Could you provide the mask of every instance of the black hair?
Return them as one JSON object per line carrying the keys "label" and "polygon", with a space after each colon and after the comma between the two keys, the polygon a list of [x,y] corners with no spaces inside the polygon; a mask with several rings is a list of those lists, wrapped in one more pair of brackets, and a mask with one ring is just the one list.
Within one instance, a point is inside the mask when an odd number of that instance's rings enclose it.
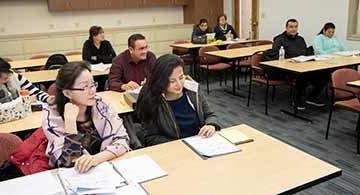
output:
{"label": "black hair", "polygon": [[292,18],[293,19],[288,19],[286,23],[286,28],[288,26],[290,22],[293,23],[298,23],[298,21],[296,19]]}
{"label": "black hair", "polygon": [[208,24],[208,20],[204,18],[201,18],[198,24],[199,27],[201,24],[206,23]]}
{"label": "black hair", "polygon": [[63,119],[64,117],[64,112],[65,104],[71,101],[67,98],[63,93],[63,90],[69,89],[73,87],[75,81],[84,70],[89,70],[87,71],[91,72],[90,66],[88,62],[84,61],[81,61],[77,62],[71,62],[61,66],[56,78],[56,89],[55,102],[57,109],[58,112]]}
{"label": "black hair", "polygon": [[326,23],[318,34],[318,35],[323,34],[323,32],[329,29],[335,29],[335,25],[333,23],[329,22],[327,23]]}
{"label": "black hair", "polygon": [[144,35],[140,34],[132,34],[128,39],[128,47],[136,48],[135,47],[135,42],[138,40],[144,40],[146,39]]}
{"label": "black hair", "polygon": [[156,60],[155,65],[151,74],[148,80],[142,89],[139,95],[137,102],[137,107],[136,112],[139,118],[143,122],[148,123],[157,119],[158,109],[161,103],[162,95],[168,87],[170,81],[169,80],[170,75],[172,74],[174,69],[180,66],[183,67],[184,63],[182,59],[176,55],[170,54],[166,54],[161,56]]}
{"label": "black hair", "polygon": [[8,62],[2,58],[0,58],[0,73],[12,73],[10,64],[8,63],[10,62]]}
{"label": "black hair", "polygon": [[219,25],[220,19],[222,17],[226,18],[224,19],[227,20],[227,15],[226,14],[222,14],[218,16],[217,21]]}

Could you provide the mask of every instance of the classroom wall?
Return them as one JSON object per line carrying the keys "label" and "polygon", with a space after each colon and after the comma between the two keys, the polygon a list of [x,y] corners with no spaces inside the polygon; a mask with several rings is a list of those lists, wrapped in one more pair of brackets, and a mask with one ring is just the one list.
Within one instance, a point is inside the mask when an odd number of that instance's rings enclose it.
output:
{"label": "classroom wall", "polygon": [[183,24],[183,8],[180,6],[158,7],[137,9],[101,10],[78,11],[58,12],[49,12],[47,6],[47,0],[0,0],[0,37],[3,35],[10,35],[53,32],[66,31],[71,31],[88,30],[89,26],[96,24],[100,25],[106,28],[113,28],[139,26],[150,25],[179,24]]}
{"label": "classroom wall", "polygon": [[228,23],[232,24],[233,26],[233,1],[235,0],[225,0],[223,1],[224,7],[224,13],[227,15],[228,19]]}
{"label": "classroom wall", "polygon": [[282,32],[285,27],[285,23],[288,18],[297,18],[300,23],[300,33],[305,39],[308,45],[311,45],[315,36],[320,30],[325,23],[330,21],[334,22],[337,27],[336,31],[337,37],[345,43],[349,49],[360,49],[360,41],[346,41],[348,10],[348,0],[301,0],[296,1],[292,0],[260,0],[260,10],[259,37],[262,39],[271,39],[276,35]]}

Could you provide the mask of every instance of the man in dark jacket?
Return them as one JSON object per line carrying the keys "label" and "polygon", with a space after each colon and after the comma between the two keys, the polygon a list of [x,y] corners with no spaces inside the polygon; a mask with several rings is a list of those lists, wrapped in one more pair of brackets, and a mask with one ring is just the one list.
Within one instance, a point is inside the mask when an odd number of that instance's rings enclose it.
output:
{"label": "man in dark jacket", "polygon": [[191,38],[191,42],[195,44],[205,44],[207,43],[207,39],[206,34],[211,33],[212,33],[211,29],[208,25],[208,23],[207,19],[200,19],[200,20],[199,24],[195,26],[193,31],[192,34]]}
{"label": "man in dark jacket", "polygon": [[[320,107],[325,105],[320,101],[319,97],[322,91],[328,80],[328,76],[326,72],[318,71],[319,72],[314,72],[302,74],[297,77],[296,82],[296,87],[297,93],[296,97],[298,105],[298,110],[305,110],[305,103]],[[313,55],[313,51],[311,48],[307,48],[304,38],[299,35],[298,30],[299,22],[295,19],[289,19],[286,23],[286,30],[281,34],[277,36],[273,39],[273,45],[272,50],[278,53],[282,45],[285,51],[285,58],[291,58],[296,57],[302,55]],[[270,78],[280,79],[279,78],[283,79],[287,76],[285,72],[281,71],[273,70],[268,70]],[[309,84],[313,86],[313,88],[310,93],[305,96],[303,95],[305,90]]]}

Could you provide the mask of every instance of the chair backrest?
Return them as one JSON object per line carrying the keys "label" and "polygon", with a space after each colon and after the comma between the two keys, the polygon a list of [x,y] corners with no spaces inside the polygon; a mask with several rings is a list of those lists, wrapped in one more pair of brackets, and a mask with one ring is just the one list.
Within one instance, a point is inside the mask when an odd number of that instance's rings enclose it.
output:
{"label": "chair backrest", "polygon": [[272,44],[274,43],[270,40],[260,40],[256,41],[252,44],[255,46],[264,45]]}
{"label": "chair backrest", "polygon": [[217,51],[220,49],[215,46],[205,46],[207,47],[202,47],[199,49],[200,63],[205,64],[209,64],[209,65],[217,63],[222,59],[219,57],[213,56],[206,54],[206,52]]}
{"label": "chair backrest", "polygon": [[79,51],[68,51],[70,52],[65,52],[64,55],[67,56],[77,55],[81,55],[83,53]]}
{"label": "chair backrest", "polygon": [[225,48],[229,49],[233,49],[246,47],[246,44],[242,43],[234,43],[236,44],[231,44],[227,45],[227,47]]}
{"label": "chair backrest", "polygon": [[66,57],[62,54],[54,54],[50,56],[47,61],[45,65],[45,69],[55,69],[50,67],[52,66],[55,65],[58,65],[54,68],[58,68],[67,63],[68,63],[68,61]]}
{"label": "chair backrest", "polygon": [[251,57],[251,66],[255,68],[261,68],[260,65],[261,60],[262,62],[263,52],[261,51],[257,52],[255,52]]}
{"label": "chair backrest", "polygon": [[3,162],[7,161],[10,155],[23,141],[17,136],[13,134],[7,133],[0,133],[0,167],[3,163]]}
{"label": "chair backrest", "polygon": [[[173,47],[172,53],[179,56],[184,55],[189,53],[189,49],[181,48]],[[189,43],[191,42],[184,40],[177,40],[179,41],[175,41],[174,44],[178,44]]]}
{"label": "chair backrest", "polygon": [[32,59],[36,59],[49,58],[49,55],[47,54],[41,54],[39,55],[35,55],[29,58]]}
{"label": "chair backrest", "polygon": [[340,99],[349,98],[353,97],[353,94],[345,91],[339,90],[335,89],[337,88],[342,89],[349,91],[350,91],[356,94],[360,93],[360,89],[347,86],[347,82],[358,80],[360,80],[360,73],[355,70],[346,68],[342,68],[335,71],[331,74],[332,85],[334,88],[334,98],[336,99]]}

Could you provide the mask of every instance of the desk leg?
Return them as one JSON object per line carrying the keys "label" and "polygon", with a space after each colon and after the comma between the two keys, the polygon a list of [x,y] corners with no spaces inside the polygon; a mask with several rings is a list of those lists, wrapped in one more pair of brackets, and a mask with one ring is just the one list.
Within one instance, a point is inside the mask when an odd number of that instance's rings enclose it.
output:
{"label": "desk leg", "polygon": [[232,68],[231,67],[232,71],[232,90],[230,91],[225,89],[225,92],[229,93],[236,96],[243,98],[245,98],[245,96],[240,94],[236,92],[236,78],[237,74],[236,76],[237,70],[236,72],[237,63],[236,65],[237,59],[235,59],[231,62]]}
{"label": "desk leg", "polygon": [[[312,120],[305,117],[299,115],[298,112],[298,108],[297,110],[298,105],[299,101],[298,103],[297,94],[298,92],[295,84],[295,93],[293,97],[292,96],[294,104],[293,107],[293,111],[289,111],[284,109],[281,109],[282,114],[283,113],[299,119],[307,122],[311,124],[314,122]],[[295,78],[298,79],[298,78],[299,77]]]}

